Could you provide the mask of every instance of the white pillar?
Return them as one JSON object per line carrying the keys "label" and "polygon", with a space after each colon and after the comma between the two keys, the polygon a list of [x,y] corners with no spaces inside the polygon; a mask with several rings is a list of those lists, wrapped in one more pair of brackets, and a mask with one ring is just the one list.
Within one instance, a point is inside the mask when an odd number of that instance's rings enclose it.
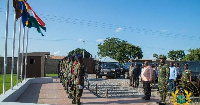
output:
{"label": "white pillar", "polygon": [[7,0],[7,5],[6,18],[6,25],[5,38],[5,47],[4,60],[4,74],[3,87],[3,94],[5,94],[6,88],[6,74],[7,60],[7,44],[8,30],[8,25],[9,11],[9,0]]}
{"label": "white pillar", "polygon": [[24,61],[23,63],[24,59],[24,47],[25,35],[25,27],[22,29],[24,29],[23,32],[23,41],[22,50],[22,54],[21,67],[21,83],[23,79],[22,80],[23,70]]}
{"label": "white pillar", "polygon": [[28,37],[29,27],[27,30],[27,36],[26,45],[26,49],[25,62],[25,69],[24,80],[26,80],[26,73],[27,61],[27,55],[28,43]]}
{"label": "white pillar", "polygon": [[18,77],[19,73],[20,61],[20,47],[21,33],[21,17],[20,19],[19,31],[19,35],[18,48],[18,52],[17,65],[17,81],[16,82],[18,86]]}
{"label": "white pillar", "polygon": [[13,43],[12,56],[12,62],[11,75],[11,90],[13,90],[13,77],[14,63],[14,56],[15,44],[15,40],[16,26],[16,14],[14,12],[14,23],[13,36]]}

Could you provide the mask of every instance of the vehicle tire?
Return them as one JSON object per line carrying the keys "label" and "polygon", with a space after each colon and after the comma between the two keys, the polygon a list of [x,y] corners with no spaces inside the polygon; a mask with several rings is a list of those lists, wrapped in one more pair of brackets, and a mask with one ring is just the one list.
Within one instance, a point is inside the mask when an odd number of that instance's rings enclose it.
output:
{"label": "vehicle tire", "polygon": [[100,76],[99,74],[98,78],[102,78],[101,74]]}

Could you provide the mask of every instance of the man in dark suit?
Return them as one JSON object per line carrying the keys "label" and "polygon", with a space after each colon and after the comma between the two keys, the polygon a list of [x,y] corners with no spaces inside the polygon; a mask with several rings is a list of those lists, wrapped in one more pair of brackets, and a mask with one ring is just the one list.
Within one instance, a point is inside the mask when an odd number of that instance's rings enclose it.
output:
{"label": "man in dark suit", "polygon": [[135,62],[133,73],[133,74],[135,85],[134,85],[137,89],[139,85],[139,76],[141,72],[141,70]]}

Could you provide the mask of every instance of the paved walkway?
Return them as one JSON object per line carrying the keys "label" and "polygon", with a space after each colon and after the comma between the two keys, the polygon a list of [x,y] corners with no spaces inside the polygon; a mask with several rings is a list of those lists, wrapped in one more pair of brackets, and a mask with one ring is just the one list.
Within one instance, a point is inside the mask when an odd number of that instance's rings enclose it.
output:
{"label": "paved walkway", "polygon": [[[54,79],[54,81],[53,83],[43,84],[34,84],[30,85],[26,91],[17,99],[17,102],[26,103],[33,103],[44,104],[63,105],[71,105],[71,103],[72,99],[68,99],[68,93],[67,95],[61,83],[59,83],[59,79]],[[139,98],[142,96],[137,96],[126,98],[98,98],[88,90],[86,89],[84,89],[82,98],[81,99],[81,103],[84,105],[108,105],[106,104],[115,105],[122,105],[120,104],[127,105],[157,105],[156,102],[159,101],[159,100],[154,97],[151,97],[151,100],[146,101]]]}

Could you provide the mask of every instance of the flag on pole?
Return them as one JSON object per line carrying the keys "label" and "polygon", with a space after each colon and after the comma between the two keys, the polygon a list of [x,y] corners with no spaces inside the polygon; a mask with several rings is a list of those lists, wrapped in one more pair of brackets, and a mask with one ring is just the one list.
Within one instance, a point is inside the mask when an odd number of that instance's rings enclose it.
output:
{"label": "flag on pole", "polygon": [[44,36],[40,28],[41,28],[46,31],[46,27],[42,27],[38,22],[39,21],[35,20],[37,19],[32,16],[31,15],[28,19],[28,24],[26,24],[28,28],[34,27],[38,29],[36,30],[40,33],[41,33],[42,36]]}
{"label": "flag on pole", "polygon": [[32,11],[33,14],[36,19],[41,26],[44,27],[45,25],[45,24],[38,16],[30,6],[26,1],[24,1],[30,11]]}
{"label": "flag on pole", "polygon": [[[29,14],[28,16],[28,20],[26,21],[26,25],[28,28],[35,27],[39,33],[41,33],[42,36],[44,36],[40,28],[41,28],[46,31],[46,27],[45,26],[44,28],[45,24],[38,16],[33,10],[30,6],[26,1],[27,0],[23,0],[24,4],[25,4],[26,10]],[[31,10],[32,14],[30,12]]]}
{"label": "flag on pole", "polygon": [[13,7],[15,8],[16,20],[19,20],[17,19],[21,17],[21,12],[20,5],[18,0],[13,0]]}
{"label": "flag on pole", "polygon": [[19,1],[21,12],[22,21],[23,27],[25,27],[27,22],[28,22],[28,18],[30,17],[29,10],[24,2],[24,0],[19,0]]}
{"label": "flag on pole", "polygon": [[[44,36],[40,28],[41,28],[46,31],[46,27],[45,26],[44,28],[45,24],[38,16],[33,10],[30,6],[26,1],[27,0],[17,0],[20,6],[21,12],[22,21],[23,27],[27,26],[28,28],[35,27],[39,33],[41,33],[42,36]],[[30,10],[32,13],[32,14],[30,14]],[[33,14],[33,16],[31,15]]]}

